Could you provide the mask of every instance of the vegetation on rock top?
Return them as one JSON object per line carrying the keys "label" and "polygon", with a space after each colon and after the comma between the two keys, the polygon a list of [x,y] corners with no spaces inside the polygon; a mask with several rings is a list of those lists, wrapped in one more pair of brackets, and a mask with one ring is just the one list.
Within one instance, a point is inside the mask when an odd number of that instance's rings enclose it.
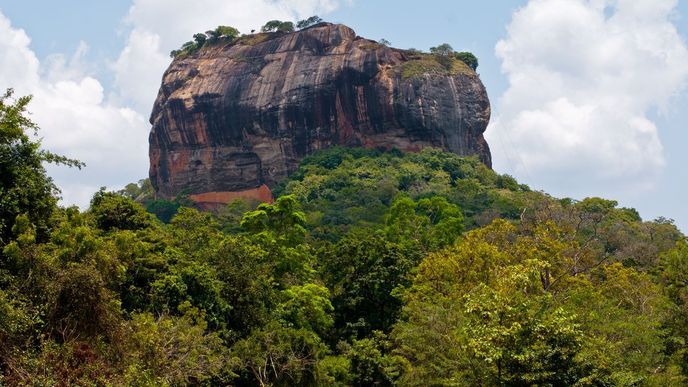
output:
{"label": "vegetation on rock top", "polygon": [[[193,40],[184,43],[180,49],[171,51],[170,56],[174,58],[183,57],[197,51],[203,47],[214,45],[220,42],[231,43],[241,43],[251,45],[259,44],[269,39],[272,33],[288,33],[309,28],[324,21],[318,16],[312,16],[296,23],[289,21],[271,20],[261,27],[260,33],[242,34],[234,27],[226,26],[219,26],[215,29],[193,35]],[[478,66],[478,60],[471,52],[455,52],[449,44],[445,43],[435,47],[430,47],[430,54],[414,49],[406,50],[411,56],[411,60],[403,63],[400,70],[403,79],[413,78],[425,74],[471,74],[470,68],[475,72]],[[392,45],[386,38],[378,41],[363,45],[362,48],[368,50],[374,50]]]}
{"label": "vegetation on rock top", "polygon": [[[241,35],[239,31],[234,27],[221,25],[212,30],[207,31],[204,33],[198,33],[193,35],[193,40],[184,43],[180,49],[171,51],[170,57],[175,58],[190,54],[197,51],[203,47],[209,46],[221,42],[230,43],[234,41],[238,41],[237,38],[245,38],[239,41],[245,41],[253,42],[247,44],[256,44],[255,40],[261,38],[256,38],[252,31],[250,35]],[[271,20],[261,27],[262,33],[279,32],[293,32],[295,29],[293,22],[276,20]],[[304,29],[323,21],[319,16],[312,16],[296,23],[296,28],[300,29]],[[265,36],[261,34],[257,34],[258,37]]]}

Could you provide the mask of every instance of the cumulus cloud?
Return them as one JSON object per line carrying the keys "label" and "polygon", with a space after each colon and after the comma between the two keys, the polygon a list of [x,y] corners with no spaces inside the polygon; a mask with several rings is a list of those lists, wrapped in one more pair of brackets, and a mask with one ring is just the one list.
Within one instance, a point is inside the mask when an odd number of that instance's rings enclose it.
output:
{"label": "cumulus cloud", "polygon": [[7,87],[14,85],[18,93],[25,93],[39,83],[39,78],[38,74],[39,66],[39,61],[32,51],[28,47],[30,43],[30,39],[23,30],[12,28],[10,20],[0,13],[0,54],[0,87]]}
{"label": "cumulus cloud", "polygon": [[114,64],[113,69],[115,76],[115,84],[117,91],[112,97],[122,102],[130,104],[143,114],[148,114],[156,97],[163,73],[170,61],[170,56],[163,54],[160,43],[160,36],[146,30],[136,28],[130,33],[125,47]]}
{"label": "cumulus cloud", "polygon": [[526,6],[515,12],[507,30],[507,36],[496,45],[496,53],[502,62],[502,69],[509,82],[509,87],[498,101],[495,117],[486,134],[492,148],[495,168],[501,172],[510,173],[537,187],[554,193],[577,196],[592,195],[607,195],[624,190],[646,190],[652,188],[665,163],[657,126],[648,117],[651,112],[664,109],[674,96],[685,88],[688,77],[688,50],[671,21],[678,0],[530,0]]}
{"label": "cumulus cloud", "polygon": [[41,128],[40,134],[44,146],[54,152],[78,159],[86,163],[87,167],[81,171],[49,166],[49,172],[63,192],[65,203],[86,206],[93,192],[101,186],[119,186],[137,179],[144,174],[147,161],[147,139],[148,127],[143,116],[132,109],[111,104],[105,98],[104,88],[99,81],[84,72],[88,66],[81,60],[87,48],[85,43],[80,44],[76,52],[70,57],[58,54],[49,56],[41,63],[30,48],[30,40],[24,31],[13,27],[8,19],[0,12],[0,88],[13,87],[17,96],[33,94],[33,100],[29,107],[31,117]]}

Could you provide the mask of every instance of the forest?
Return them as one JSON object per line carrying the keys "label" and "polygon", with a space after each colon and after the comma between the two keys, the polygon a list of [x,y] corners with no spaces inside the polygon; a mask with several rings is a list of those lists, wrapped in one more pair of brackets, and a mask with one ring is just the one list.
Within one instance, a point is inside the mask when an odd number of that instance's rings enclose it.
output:
{"label": "forest", "polygon": [[85,385],[390,386],[525,386],[670,386],[688,384],[688,241],[669,218],[643,221],[637,211],[604,198],[556,198],[488,169],[478,161],[429,148],[417,153],[334,147],[307,157],[289,178],[273,190],[276,199],[273,204],[236,201],[214,212],[199,212],[183,195],[170,201],[156,199],[146,179],[118,191],[98,190],[86,210],[58,205],[59,191],[45,171],[44,162],[79,168],[82,163],[45,151],[34,135],[38,128],[29,118],[30,97],[15,97],[10,89],[0,101],[0,385]]}

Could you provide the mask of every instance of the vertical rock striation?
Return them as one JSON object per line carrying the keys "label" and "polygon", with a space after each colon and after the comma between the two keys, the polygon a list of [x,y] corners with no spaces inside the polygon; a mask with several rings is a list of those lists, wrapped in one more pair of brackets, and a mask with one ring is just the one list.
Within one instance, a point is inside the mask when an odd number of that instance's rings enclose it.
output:
{"label": "vertical rock striation", "polygon": [[415,150],[433,146],[462,155],[476,155],[489,167],[491,162],[489,148],[483,137],[490,115],[490,105],[485,89],[476,73],[458,60],[450,70],[439,68],[432,58],[388,47],[357,36],[353,30],[343,25],[323,23],[295,33],[274,33],[249,35],[230,42],[221,42],[174,60],[166,71],[151,115],[150,152],[150,179],[159,196],[169,198],[185,191],[198,201],[245,196],[266,200],[266,189],[295,170],[302,158],[312,152],[335,144],[376,148]]}

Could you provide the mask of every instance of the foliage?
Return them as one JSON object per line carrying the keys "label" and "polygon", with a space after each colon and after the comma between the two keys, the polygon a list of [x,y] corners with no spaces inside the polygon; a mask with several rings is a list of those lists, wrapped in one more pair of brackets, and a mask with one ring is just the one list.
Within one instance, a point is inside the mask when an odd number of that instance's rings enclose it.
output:
{"label": "foliage", "polygon": [[310,27],[319,23],[323,22],[323,21],[320,17],[316,16],[312,16],[308,18],[307,19],[301,20],[296,23],[296,28],[300,30]]}
{"label": "foliage", "polygon": [[455,52],[454,55],[456,59],[463,62],[475,71],[479,65],[477,57],[473,54],[469,52]]}
{"label": "foliage", "polygon": [[100,335],[110,335],[116,327],[119,310],[119,306],[110,290],[105,287],[105,283],[98,271],[89,265],[79,264],[69,267],[60,274],[55,283],[49,299],[50,307],[47,318],[47,326],[55,338],[60,341],[68,341],[77,337],[96,337]]}
{"label": "foliage", "polygon": [[170,58],[175,58],[187,55],[197,51],[203,47],[215,44],[219,42],[230,42],[234,41],[239,37],[240,33],[235,27],[221,25],[212,30],[207,31],[204,33],[197,33],[193,35],[193,40],[184,43],[180,49],[170,51]]}
{"label": "foliage", "polygon": [[37,133],[38,127],[28,116],[26,109],[31,100],[30,95],[13,99],[13,89],[8,89],[0,98],[0,248],[12,239],[12,229],[17,216],[25,214],[36,228],[38,239],[45,240],[51,227],[51,216],[56,204],[56,196],[60,192],[47,175],[43,166],[44,162],[64,165],[81,168],[83,163],[41,149],[40,141],[31,140],[30,135]]}
{"label": "foliage", "polygon": [[135,201],[140,203],[144,203],[150,200],[155,195],[153,187],[149,179],[142,179],[135,183],[129,183],[122,189],[116,192],[120,195],[127,197]]}
{"label": "foliage", "polygon": [[152,384],[175,385],[205,384],[211,381],[216,382],[230,375],[225,372],[228,365],[226,361],[227,351],[217,333],[206,333],[207,327],[202,312],[187,303],[180,305],[181,317],[172,317],[165,315],[156,318],[149,313],[134,314],[126,327],[128,338],[126,345],[127,366],[124,372],[125,384],[148,385]]}
{"label": "foliage", "polygon": [[444,43],[438,46],[430,48],[430,52],[434,57],[436,61],[446,69],[451,69],[453,63],[454,55],[454,51],[452,47],[448,43]]}
{"label": "foliage", "polygon": [[322,250],[320,258],[321,269],[325,282],[332,292],[337,337],[363,337],[375,330],[388,331],[397,319],[402,302],[394,295],[395,290],[410,285],[407,275],[418,263],[422,257],[420,249],[416,246],[391,242],[387,240],[381,235],[372,235],[361,232],[352,232],[336,244]]}
{"label": "foliage", "polygon": [[433,47],[430,48],[430,53],[435,55],[442,56],[449,56],[453,54],[454,52],[452,46],[447,43],[443,43],[443,44]]}
{"label": "foliage", "polygon": [[105,231],[109,231],[114,229],[123,230],[133,230],[142,229],[151,225],[152,221],[151,217],[141,206],[136,204],[133,200],[111,192],[106,192],[103,187],[94,196],[91,202],[90,211],[94,216],[97,227]]}
{"label": "foliage", "polygon": [[374,151],[342,148],[333,148],[304,159],[300,167],[278,192],[293,195],[301,202],[305,213],[306,227],[316,237],[336,241],[353,228],[362,227],[382,229],[384,225],[384,217],[397,196],[403,194],[414,200],[439,196],[445,198],[446,202],[460,207],[470,228],[489,221],[497,215],[519,220],[523,203],[531,196],[541,196],[532,192],[525,186],[514,184],[511,177],[498,175],[486,167],[476,159],[463,158],[433,149],[425,149],[419,153],[404,154],[397,152],[379,154]]}
{"label": "foliage", "polygon": [[256,210],[246,213],[241,220],[241,227],[245,230],[254,233],[273,232],[286,243],[291,245],[295,245],[302,241],[306,233],[304,226],[305,222],[305,216],[299,209],[299,205],[295,197],[291,195],[287,195],[279,197],[273,205],[265,204],[260,204]]}
{"label": "foliage", "polygon": [[225,26],[221,25],[212,30],[206,31],[205,35],[207,36],[207,42],[213,43],[220,39],[228,39],[232,40],[238,37],[240,33],[236,28],[229,26]]}
{"label": "foliage", "polygon": [[260,386],[273,385],[281,386],[296,385],[312,385],[319,379],[318,370],[318,362],[322,360],[327,352],[326,347],[313,332],[303,329],[285,328],[273,322],[262,329],[254,331],[251,335],[235,344],[232,349],[232,354],[236,361],[235,371],[240,374],[241,378],[256,381]]}
{"label": "foliage", "polygon": [[261,27],[261,32],[294,32],[294,23],[289,21],[271,20]]}
{"label": "foliage", "polygon": [[298,285],[290,287],[282,292],[282,297],[284,300],[277,308],[276,313],[283,325],[312,331],[322,335],[333,325],[333,320],[331,315],[333,307],[330,301],[330,295],[327,287],[311,283],[302,286]]}
{"label": "foliage", "polygon": [[[432,254],[420,265],[414,283],[405,294],[404,318],[396,325],[393,333],[402,354],[413,367],[403,378],[409,384],[430,380],[432,384],[458,384],[472,385],[481,381],[491,384],[538,384],[565,385],[580,381],[592,384],[629,385],[645,380],[681,380],[673,366],[665,368],[658,365],[671,360],[662,353],[660,328],[667,304],[660,291],[648,276],[616,263],[573,273],[567,265],[556,267],[563,254],[576,256],[582,247],[574,243],[566,246],[565,234],[542,229],[534,235],[523,235],[514,227],[502,221],[497,221],[488,227],[470,232],[462,242],[446,250]],[[545,279],[551,275],[564,279],[554,291]],[[643,347],[641,353],[632,349]]]}
{"label": "foliage", "polygon": [[400,375],[405,371],[408,365],[403,357],[391,354],[393,346],[384,333],[377,331],[373,331],[369,337],[359,340],[353,340],[351,345],[344,345],[343,353],[349,361],[351,385],[364,386],[374,385],[381,386],[390,386],[395,385],[398,380]]}
{"label": "foliage", "polygon": [[[2,101],[2,236],[0,270],[0,385],[323,385],[685,385],[687,381],[688,245],[684,235],[666,218],[644,223],[636,211],[602,198],[558,199],[529,189],[508,175],[498,175],[474,158],[463,158],[431,148],[415,153],[334,147],[307,157],[289,179],[273,191],[279,196],[273,204],[234,203],[218,213],[201,212],[182,196],[170,202],[154,201],[150,184],[144,180],[116,192],[95,192],[88,211],[57,207],[53,187],[40,162],[60,159],[43,152],[24,132],[36,128],[25,116],[26,99],[9,103],[10,93]],[[232,30],[218,30],[217,36],[233,35]],[[157,221],[144,207],[165,219]]]}
{"label": "foliage", "polygon": [[414,49],[409,49],[405,51],[409,59],[401,64],[400,71],[403,80],[416,77],[426,74],[438,74],[449,75],[462,74],[470,76],[475,74],[478,64],[477,58],[472,54],[468,52],[455,52],[450,45],[445,43],[445,44],[430,48],[430,54]]}
{"label": "foliage", "polygon": [[394,201],[386,218],[386,232],[388,240],[419,246],[426,252],[432,251],[452,244],[462,232],[464,218],[459,207],[448,202],[446,198],[439,196],[421,199],[416,202],[406,197],[402,197]]}
{"label": "foliage", "polygon": [[669,342],[669,351],[675,358],[680,359],[680,363],[684,374],[688,373],[688,327],[685,322],[688,321],[688,243],[685,239],[677,242],[674,248],[662,254],[660,264],[660,278],[661,282],[664,286],[664,292],[672,302],[667,319],[666,324],[671,334]]}

